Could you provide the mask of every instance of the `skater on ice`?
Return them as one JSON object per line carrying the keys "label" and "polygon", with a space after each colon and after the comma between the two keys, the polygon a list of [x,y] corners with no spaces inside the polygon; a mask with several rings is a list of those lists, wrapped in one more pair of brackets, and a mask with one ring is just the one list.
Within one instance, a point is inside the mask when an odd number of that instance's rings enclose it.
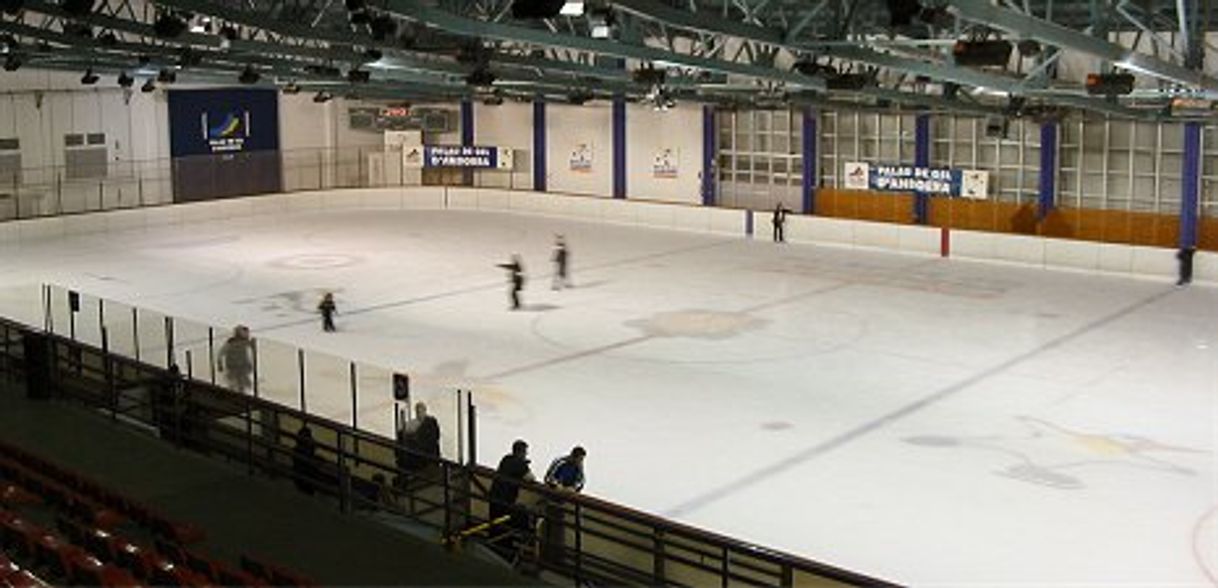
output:
{"label": "skater on ice", "polygon": [[496,266],[508,270],[509,274],[509,284],[511,304],[511,310],[519,310],[521,307],[520,294],[523,288],[525,282],[523,266],[521,258],[518,254],[513,254],[511,262]]}
{"label": "skater on ice", "polygon": [[772,217],[773,241],[776,243],[785,243],[785,226],[786,216],[789,211],[781,202],[776,205]]}
{"label": "skater on ice", "polygon": [[327,291],[323,297],[317,308],[323,319],[323,330],[326,332],[335,332],[336,328],[334,322],[334,316],[337,312],[336,305],[333,294]]}
{"label": "skater on ice", "polygon": [[571,286],[569,276],[569,251],[566,244],[565,239],[561,234],[556,236],[554,253],[552,257],[555,267],[552,284],[552,289],[557,290]]}

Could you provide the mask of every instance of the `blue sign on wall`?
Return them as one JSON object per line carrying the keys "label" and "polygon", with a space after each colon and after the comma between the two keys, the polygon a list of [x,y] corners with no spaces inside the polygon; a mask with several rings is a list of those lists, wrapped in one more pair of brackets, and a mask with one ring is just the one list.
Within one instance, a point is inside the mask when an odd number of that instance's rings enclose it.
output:
{"label": "blue sign on wall", "polygon": [[892,192],[914,192],[932,195],[961,196],[968,198],[985,198],[988,191],[988,173],[984,171],[902,165],[873,164],[864,162],[847,162],[844,167],[844,187],[848,189],[869,190]]}
{"label": "blue sign on wall", "polygon": [[424,147],[424,167],[433,168],[499,168],[498,148],[494,147],[472,146],[451,146],[429,145]]}
{"label": "blue sign on wall", "polygon": [[171,135],[171,156],[176,157],[279,149],[278,95],[274,90],[250,89],[220,89],[216,90],[171,90],[168,97]]}

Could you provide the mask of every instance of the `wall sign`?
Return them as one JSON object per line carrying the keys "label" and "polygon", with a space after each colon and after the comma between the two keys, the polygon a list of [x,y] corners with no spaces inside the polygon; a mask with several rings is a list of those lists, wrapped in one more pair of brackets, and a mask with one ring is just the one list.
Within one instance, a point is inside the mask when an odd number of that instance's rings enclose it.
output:
{"label": "wall sign", "polygon": [[958,196],[977,199],[985,199],[988,193],[988,172],[979,170],[969,170],[901,165],[872,164],[864,162],[847,162],[844,166],[844,185],[845,189],[888,191],[909,191],[944,196]]}
{"label": "wall sign", "polygon": [[569,163],[571,171],[581,173],[587,173],[591,171],[594,156],[592,144],[588,143],[578,143],[572,148]]}
{"label": "wall sign", "polygon": [[679,153],[677,149],[673,148],[661,148],[656,151],[653,161],[653,176],[656,178],[675,178],[678,176],[679,164]]}
{"label": "wall sign", "polygon": [[469,146],[425,145],[406,148],[403,154],[404,166],[418,168],[495,169],[509,171],[514,167],[513,149],[500,147]]}

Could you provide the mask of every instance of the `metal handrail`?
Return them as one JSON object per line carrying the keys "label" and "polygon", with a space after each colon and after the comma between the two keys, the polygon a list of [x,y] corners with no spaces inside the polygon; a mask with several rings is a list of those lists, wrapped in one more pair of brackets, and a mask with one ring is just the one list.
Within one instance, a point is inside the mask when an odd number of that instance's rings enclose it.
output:
{"label": "metal handrail", "polygon": [[[61,398],[90,406],[115,418],[155,430],[166,427],[175,443],[246,463],[250,469],[287,479],[336,497],[343,509],[371,508],[405,517],[440,531],[442,538],[489,521],[484,513],[493,502],[486,489],[498,475],[489,468],[418,454],[387,438],[262,399],[236,393],[208,383],[174,377],[168,371],[79,342],[0,318],[0,330],[4,343],[0,368],[10,379],[26,369],[24,357],[14,351],[13,338],[46,337],[50,351],[50,375]],[[797,585],[797,576],[858,586],[892,586],[888,582],[681,524],[593,497],[556,491],[542,485],[524,482],[520,491],[551,510],[537,514],[548,525],[571,521],[571,528],[562,532],[561,545],[550,545],[534,563],[538,570],[577,582],[592,580],[620,584],[677,584],[718,580],[719,584]],[[372,483],[367,470],[420,481],[417,487],[386,487],[394,501],[388,505],[352,489]],[[297,455],[294,444],[284,443],[300,429],[295,423],[314,429],[317,452],[314,456]],[[411,454],[427,465],[422,469],[406,472],[396,462],[396,455]],[[178,387],[172,420],[161,404],[167,385]],[[430,507],[421,513],[411,502]],[[422,478],[424,469],[439,475]],[[682,570],[678,575],[667,571],[675,566]],[[309,472],[327,472],[324,478]]]}

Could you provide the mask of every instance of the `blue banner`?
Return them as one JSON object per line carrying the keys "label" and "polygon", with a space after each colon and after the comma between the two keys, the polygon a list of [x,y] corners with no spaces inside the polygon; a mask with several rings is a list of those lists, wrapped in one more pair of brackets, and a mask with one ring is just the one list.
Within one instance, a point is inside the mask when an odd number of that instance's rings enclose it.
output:
{"label": "blue banner", "polygon": [[252,89],[216,89],[212,90],[171,90],[168,95],[171,139],[171,155],[175,157],[275,150],[279,150],[278,95],[274,90]]}
{"label": "blue banner", "polygon": [[968,198],[985,198],[988,191],[988,173],[984,171],[902,165],[873,164],[861,162],[846,162],[844,172],[844,187],[848,189],[869,190],[892,192],[913,192],[931,195],[950,196],[962,196]]}

